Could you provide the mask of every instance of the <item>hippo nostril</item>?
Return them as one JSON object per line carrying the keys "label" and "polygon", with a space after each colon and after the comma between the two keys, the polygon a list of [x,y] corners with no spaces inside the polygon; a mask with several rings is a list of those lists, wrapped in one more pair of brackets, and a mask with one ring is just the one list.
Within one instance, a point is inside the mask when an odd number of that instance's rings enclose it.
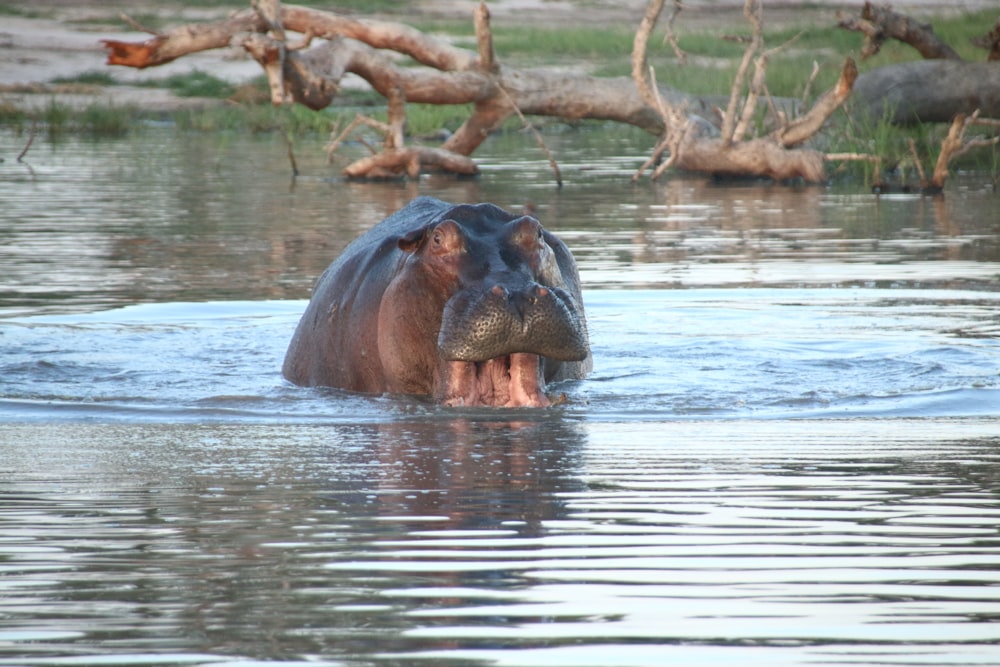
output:
{"label": "hippo nostril", "polygon": [[503,298],[508,298],[509,294],[508,292],[502,285],[496,284],[490,290],[492,294],[498,297]]}
{"label": "hippo nostril", "polygon": [[543,298],[547,296],[549,292],[544,286],[536,285],[533,291],[535,297],[539,298]]}

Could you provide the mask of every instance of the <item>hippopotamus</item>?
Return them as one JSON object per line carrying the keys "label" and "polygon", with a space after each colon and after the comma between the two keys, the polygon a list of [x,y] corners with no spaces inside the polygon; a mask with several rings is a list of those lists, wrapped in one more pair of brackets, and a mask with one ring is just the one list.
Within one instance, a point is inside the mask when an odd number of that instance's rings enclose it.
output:
{"label": "hippopotamus", "polygon": [[418,197],[353,241],[317,280],[311,299],[295,331],[284,360],[283,375],[297,385],[334,387],[358,392],[423,395],[448,406],[546,407],[554,401],[545,394],[547,384],[586,376],[592,365],[578,270],[568,247],[531,216],[514,214],[488,203],[455,205],[430,197]]}

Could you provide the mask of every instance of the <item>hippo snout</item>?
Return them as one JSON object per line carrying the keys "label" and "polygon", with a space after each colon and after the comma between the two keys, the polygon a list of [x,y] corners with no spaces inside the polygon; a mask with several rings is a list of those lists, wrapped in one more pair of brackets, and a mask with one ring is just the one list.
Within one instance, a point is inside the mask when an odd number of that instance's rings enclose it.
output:
{"label": "hippo snout", "polygon": [[443,357],[450,360],[479,362],[514,353],[530,353],[560,361],[581,361],[589,355],[588,337],[581,310],[569,293],[560,288],[532,283],[517,287],[495,282],[492,286],[466,290],[453,296],[445,306],[437,345]]}

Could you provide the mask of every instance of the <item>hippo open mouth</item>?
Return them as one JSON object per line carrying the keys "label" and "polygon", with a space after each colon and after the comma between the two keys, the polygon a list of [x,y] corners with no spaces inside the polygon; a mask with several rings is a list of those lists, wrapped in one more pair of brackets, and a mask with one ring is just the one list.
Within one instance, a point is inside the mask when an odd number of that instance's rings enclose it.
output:
{"label": "hippo open mouth", "polygon": [[592,365],[578,270],[569,248],[532,216],[510,213],[491,204],[452,204],[420,196],[352,242],[319,278],[287,350],[281,373],[293,383],[309,386],[328,386],[369,393],[429,395],[442,404],[451,406],[546,407],[554,402],[545,393],[546,384],[585,377]]}
{"label": "hippo open mouth", "polygon": [[498,284],[487,290],[471,289],[452,297],[445,306],[437,342],[440,353],[448,360],[477,361],[496,358],[517,352],[529,352],[562,361],[581,361],[589,354],[586,329],[573,298],[564,289],[532,283],[515,289]]}
{"label": "hippo open mouth", "polygon": [[540,356],[535,354],[519,352],[500,356],[484,361],[448,361],[447,376],[439,400],[443,405],[454,406],[527,407],[549,407],[553,402],[545,395]]}
{"label": "hippo open mouth", "polygon": [[438,350],[447,365],[438,387],[436,398],[443,404],[452,406],[547,407],[553,403],[543,391],[550,374],[546,368],[555,361],[582,361],[588,357],[589,349],[585,324],[573,297],[564,290],[553,286],[544,286],[529,281],[515,287],[516,282],[508,279],[505,285],[497,283],[487,290],[480,285],[456,294],[446,304],[438,337]]}

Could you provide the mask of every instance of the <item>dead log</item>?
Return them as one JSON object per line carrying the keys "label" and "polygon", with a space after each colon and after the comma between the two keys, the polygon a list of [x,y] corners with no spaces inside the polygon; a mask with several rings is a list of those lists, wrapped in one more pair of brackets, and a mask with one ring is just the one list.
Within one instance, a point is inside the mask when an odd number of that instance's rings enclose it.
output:
{"label": "dead log", "polygon": [[950,123],[959,114],[971,114],[977,110],[985,117],[1000,118],[1000,62],[1000,20],[991,33],[980,39],[980,45],[991,51],[987,63],[965,62],[953,48],[935,35],[932,26],[896,12],[887,4],[878,6],[866,1],[859,16],[840,20],[839,28],[861,32],[866,36],[862,51],[862,59],[876,55],[886,39],[894,39],[912,46],[926,60],[886,66],[861,74],[856,82],[850,105],[852,116],[866,122],[877,122],[883,119],[898,125],[933,122]]}
{"label": "dead log", "polygon": [[852,117],[874,122],[884,119],[899,125],[932,122],[950,123],[957,114],[971,114],[978,109],[983,117],[1000,118],[1000,62],[973,62],[949,60],[921,60],[878,68],[858,76],[849,105]]}
{"label": "dead log", "polygon": [[930,24],[920,22],[906,15],[894,12],[889,4],[878,6],[867,0],[858,17],[847,18],[840,21],[839,27],[849,30],[858,31],[865,35],[865,41],[862,50],[862,61],[877,54],[887,39],[894,39],[912,46],[926,59],[947,59],[962,60],[957,52],[949,45],[938,38],[934,33]]}

